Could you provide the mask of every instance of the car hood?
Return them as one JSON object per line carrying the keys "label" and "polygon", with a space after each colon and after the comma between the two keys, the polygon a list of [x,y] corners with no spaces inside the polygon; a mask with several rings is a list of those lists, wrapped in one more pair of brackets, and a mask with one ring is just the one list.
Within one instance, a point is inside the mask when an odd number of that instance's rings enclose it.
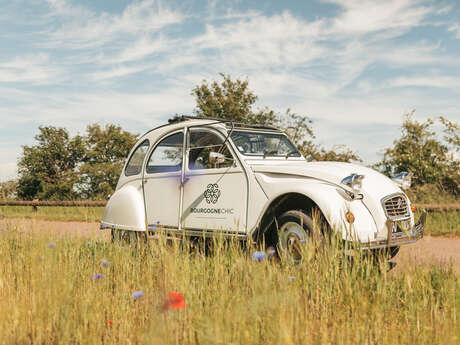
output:
{"label": "car hood", "polygon": [[267,162],[253,161],[248,163],[254,172],[259,173],[300,176],[319,180],[343,187],[341,183],[342,180],[353,173],[365,175],[362,185],[363,185],[362,192],[365,198],[367,197],[380,199],[390,194],[402,192],[400,188],[389,178],[377,171],[367,167],[357,164],[338,162],[318,162],[296,161],[285,161]]}

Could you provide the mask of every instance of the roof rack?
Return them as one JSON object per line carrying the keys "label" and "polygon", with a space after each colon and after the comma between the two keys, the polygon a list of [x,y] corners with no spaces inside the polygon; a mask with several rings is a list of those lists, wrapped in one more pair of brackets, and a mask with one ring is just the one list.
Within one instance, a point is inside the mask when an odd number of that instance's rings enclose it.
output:
{"label": "roof rack", "polygon": [[234,128],[254,128],[261,129],[274,130],[279,131],[279,128],[272,126],[265,125],[249,124],[238,122],[229,119],[215,118],[211,117],[197,116],[183,115],[172,119],[168,120],[168,124],[171,124],[189,120],[208,120],[215,121],[218,123],[224,123]]}

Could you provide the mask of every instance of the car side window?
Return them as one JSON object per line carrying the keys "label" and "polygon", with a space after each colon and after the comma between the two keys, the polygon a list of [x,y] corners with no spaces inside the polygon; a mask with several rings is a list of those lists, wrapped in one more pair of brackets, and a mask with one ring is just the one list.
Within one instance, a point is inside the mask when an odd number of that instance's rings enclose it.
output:
{"label": "car side window", "polygon": [[183,146],[184,136],[183,132],[179,132],[171,135],[162,140],[155,148],[150,156],[146,169],[147,173],[151,173],[172,172],[181,171],[182,167],[183,151]]}
{"label": "car side window", "polygon": [[131,176],[139,174],[142,170],[142,166],[144,159],[149,147],[149,141],[145,140],[137,147],[131,156],[125,169],[125,175],[127,176]]}
{"label": "car side window", "polygon": [[[191,129],[189,137],[189,145],[188,166],[190,170],[210,169],[221,168],[226,168],[234,165],[234,159],[228,147],[220,136],[208,130],[198,129]],[[209,159],[212,155],[215,159]]]}

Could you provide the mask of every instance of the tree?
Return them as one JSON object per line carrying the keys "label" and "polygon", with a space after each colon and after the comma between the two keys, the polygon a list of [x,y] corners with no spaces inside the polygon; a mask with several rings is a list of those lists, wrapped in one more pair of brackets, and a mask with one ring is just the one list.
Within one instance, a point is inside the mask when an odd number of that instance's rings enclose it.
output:
{"label": "tree", "polygon": [[51,126],[39,127],[40,132],[35,138],[39,144],[32,146],[23,146],[23,153],[18,163],[19,178],[17,192],[19,198],[31,200],[35,198],[49,200],[60,200],[73,199],[78,196],[74,186],[78,179],[77,167],[83,157],[85,152],[82,136],[77,136],[70,138],[68,131],[63,128],[58,128]]}
{"label": "tree", "polygon": [[[437,184],[439,188],[457,195],[460,194],[460,170],[459,163],[449,152],[449,147],[437,139],[435,132],[431,129],[434,122],[431,118],[424,122],[419,122],[412,118],[414,111],[405,115],[405,119],[401,128],[402,133],[400,138],[394,141],[394,146],[385,150],[382,162],[376,165],[388,175],[393,175],[403,171],[409,171],[414,173],[413,181],[415,185],[433,184]],[[454,138],[450,143],[455,144],[455,135],[452,136],[457,125],[444,119],[446,138]]]}
{"label": "tree", "polygon": [[19,198],[29,200],[33,199],[50,200],[97,199],[104,199],[113,192],[120,174],[124,161],[130,150],[136,142],[137,135],[122,130],[120,126],[108,125],[103,128],[99,124],[88,125],[85,136],[78,135],[71,137],[66,129],[53,127],[39,127],[40,133],[34,138],[39,142],[32,146],[23,146],[23,152],[18,164],[19,170],[19,177],[17,190]]}
{"label": "tree", "polygon": [[17,181],[15,180],[9,180],[4,182],[0,182],[0,199],[4,200],[8,200],[15,199],[17,196]]}
{"label": "tree", "polygon": [[315,137],[311,127],[312,121],[306,116],[294,113],[288,108],[284,114],[277,113],[267,107],[260,109],[254,109],[258,97],[249,88],[248,80],[242,80],[238,79],[233,81],[230,76],[221,73],[220,75],[223,79],[221,83],[214,81],[210,83],[205,80],[194,88],[191,93],[195,98],[196,102],[195,114],[200,116],[226,119],[249,124],[269,125],[278,127],[284,131],[307,159],[314,160],[328,160],[330,159],[338,161],[361,161],[357,154],[348,148],[340,145],[340,152],[329,151],[318,145],[314,145],[312,141]]}
{"label": "tree", "polygon": [[87,127],[87,133],[83,140],[86,152],[83,158],[83,163],[79,170],[80,178],[80,187],[83,198],[98,199],[105,199],[114,191],[124,163],[125,159],[137,140],[137,134],[133,134],[127,131],[123,131],[120,126],[111,124],[107,125],[103,128],[98,124],[94,124]]}

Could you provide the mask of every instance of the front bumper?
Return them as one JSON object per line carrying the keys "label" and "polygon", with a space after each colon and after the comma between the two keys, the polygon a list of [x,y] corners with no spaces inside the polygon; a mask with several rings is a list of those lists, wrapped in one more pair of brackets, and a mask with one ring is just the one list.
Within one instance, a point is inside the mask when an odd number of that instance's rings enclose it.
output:
{"label": "front bumper", "polygon": [[[387,240],[375,241],[367,243],[362,244],[362,249],[373,249],[393,247],[408,244],[414,243],[423,237],[426,220],[426,212],[423,212],[421,216],[415,225],[409,230],[395,233],[389,231]],[[392,229],[391,225],[389,228]]]}

